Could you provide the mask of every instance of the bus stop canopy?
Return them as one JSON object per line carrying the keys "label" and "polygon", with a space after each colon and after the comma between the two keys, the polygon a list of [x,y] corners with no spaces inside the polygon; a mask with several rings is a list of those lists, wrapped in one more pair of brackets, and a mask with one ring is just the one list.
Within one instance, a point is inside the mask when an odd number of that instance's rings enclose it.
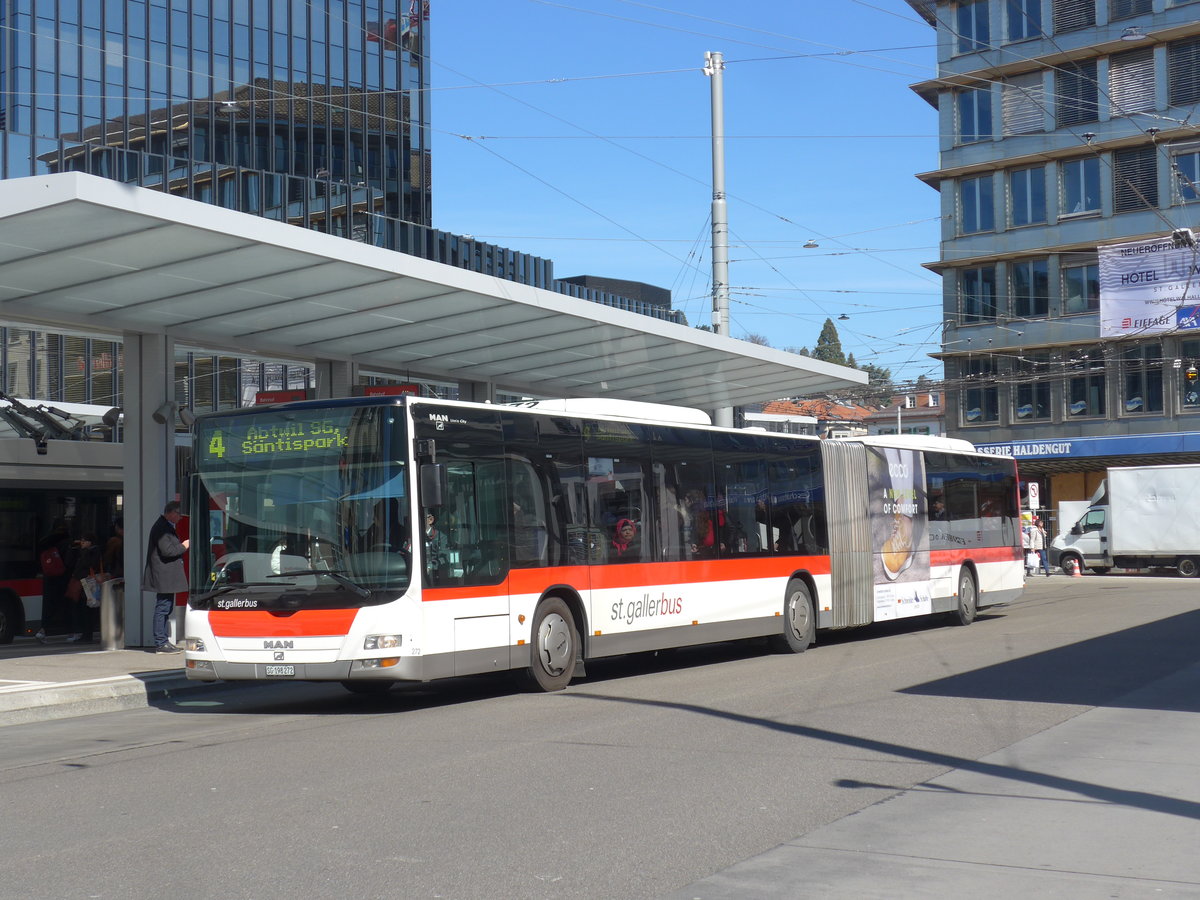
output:
{"label": "bus stop canopy", "polygon": [[710,409],[839,390],[867,382],[862,372],[280,222],[94,176],[66,173],[0,181],[0,319],[87,334],[160,333],[186,344],[235,355],[349,361],[368,369],[450,380],[484,382],[538,396],[603,396]]}

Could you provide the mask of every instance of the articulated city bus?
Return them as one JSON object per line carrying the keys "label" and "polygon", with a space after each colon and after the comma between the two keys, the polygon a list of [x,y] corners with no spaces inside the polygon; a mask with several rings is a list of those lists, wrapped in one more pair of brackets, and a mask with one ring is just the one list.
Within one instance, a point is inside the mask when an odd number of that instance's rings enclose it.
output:
{"label": "articulated city bus", "polygon": [[193,511],[191,558],[192,584],[184,640],[188,676],[203,680],[293,679],[338,681],[354,692],[385,690],[394,683],[517,669],[541,690],[563,689],[591,658],[761,636],[784,652],[803,652],[819,631],[938,613],[965,626],[985,606],[1012,601],[1024,588],[1016,469],[1013,459],[979,454],[965,441],[894,438],[831,440],[714,427],[697,411],[619,401],[539,401],[507,406],[393,397],[298,402],[202,416],[197,420]]}

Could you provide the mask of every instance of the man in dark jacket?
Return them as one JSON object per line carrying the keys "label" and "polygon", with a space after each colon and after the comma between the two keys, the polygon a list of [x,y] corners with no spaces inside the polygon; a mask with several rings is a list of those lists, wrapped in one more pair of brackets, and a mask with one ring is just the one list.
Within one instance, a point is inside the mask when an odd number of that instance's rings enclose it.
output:
{"label": "man in dark jacket", "polygon": [[189,542],[180,540],[176,533],[175,526],[182,518],[181,505],[178,501],[170,501],[166,505],[162,516],[158,518],[150,530],[143,582],[143,588],[157,592],[153,616],[153,635],[156,652],[165,653],[180,652],[179,648],[169,642],[168,621],[173,611],[175,594],[189,589],[183,561]]}

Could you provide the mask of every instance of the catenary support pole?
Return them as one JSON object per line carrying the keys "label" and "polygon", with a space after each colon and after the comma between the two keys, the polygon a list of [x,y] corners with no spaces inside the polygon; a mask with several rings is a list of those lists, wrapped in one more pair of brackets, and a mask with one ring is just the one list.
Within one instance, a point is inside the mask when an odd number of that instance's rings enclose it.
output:
{"label": "catenary support pole", "polygon": [[[720,52],[706,52],[704,72],[711,80],[712,151],[713,189],[711,214],[712,224],[712,322],[714,333],[729,337],[728,223],[724,173],[723,56]],[[733,427],[733,407],[721,407],[714,410],[714,423],[720,426]]]}

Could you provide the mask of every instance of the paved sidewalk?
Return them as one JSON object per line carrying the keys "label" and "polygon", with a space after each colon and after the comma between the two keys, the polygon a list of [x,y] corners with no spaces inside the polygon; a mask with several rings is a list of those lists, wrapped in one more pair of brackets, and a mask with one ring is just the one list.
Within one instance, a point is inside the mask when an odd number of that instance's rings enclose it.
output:
{"label": "paved sidewalk", "polygon": [[668,900],[754,900],[758,898],[927,898],[968,897],[974,900],[1051,897],[1072,900],[1200,897],[1200,670],[1197,664],[978,760],[946,760],[955,767],[947,773],[670,894]]}
{"label": "paved sidewalk", "polygon": [[202,682],[187,682],[183,667],[183,654],[156,654],[152,650],[134,649],[103,651],[96,645],[67,644],[61,637],[43,645],[29,638],[18,638],[11,645],[0,645],[0,727],[17,724],[147,706],[153,700],[173,692],[207,686]]}

